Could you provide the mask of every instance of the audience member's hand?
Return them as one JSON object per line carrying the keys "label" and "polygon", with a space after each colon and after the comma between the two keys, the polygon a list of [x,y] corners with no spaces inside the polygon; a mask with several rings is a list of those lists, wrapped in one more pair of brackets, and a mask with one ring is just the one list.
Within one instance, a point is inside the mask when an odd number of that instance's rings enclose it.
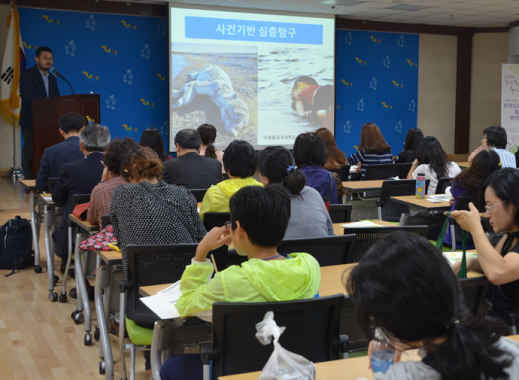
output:
{"label": "audience member's hand", "polygon": [[231,235],[226,226],[221,227],[215,227],[207,233],[199,244],[196,253],[196,257],[195,257],[197,261],[205,261],[206,257],[209,252],[219,248],[224,245],[227,245],[231,243]]}
{"label": "audience member's hand", "polygon": [[459,226],[464,230],[468,232],[473,232],[477,230],[477,228],[481,227],[481,215],[477,209],[471,201],[469,204],[469,211],[462,210],[456,211],[452,211],[450,214],[451,217],[455,219]]}

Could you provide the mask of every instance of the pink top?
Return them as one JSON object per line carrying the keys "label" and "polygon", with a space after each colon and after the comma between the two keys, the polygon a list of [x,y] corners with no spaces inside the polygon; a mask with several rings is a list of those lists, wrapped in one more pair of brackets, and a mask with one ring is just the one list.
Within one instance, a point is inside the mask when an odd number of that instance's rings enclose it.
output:
{"label": "pink top", "polygon": [[102,217],[110,214],[110,209],[113,191],[120,185],[127,183],[121,176],[117,176],[95,186],[91,193],[90,202],[87,215],[87,221],[92,224],[97,225],[101,225],[101,221]]}

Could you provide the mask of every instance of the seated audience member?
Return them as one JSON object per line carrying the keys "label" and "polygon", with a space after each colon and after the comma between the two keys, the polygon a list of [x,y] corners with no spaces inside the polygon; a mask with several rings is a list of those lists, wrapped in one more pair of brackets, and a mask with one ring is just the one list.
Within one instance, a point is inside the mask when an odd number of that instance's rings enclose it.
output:
{"label": "seated audience member", "polygon": [[[472,202],[480,212],[485,212],[484,189],[484,185],[491,174],[500,168],[500,164],[499,157],[496,152],[492,151],[482,150],[473,160],[471,166],[459,174],[453,181],[450,191],[454,200],[452,206],[451,211],[457,209],[466,209],[468,202]],[[451,234],[449,229],[445,238],[444,242],[449,245],[451,244]],[[462,237],[460,233],[456,233],[456,240],[460,243],[458,248],[461,248]],[[467,249],[473,249],[473,241],[469,238],[466,245]],[[458,225],[455,230],[459,230]]]}
{"label": "seated audience member", "polygon": [[430,195],[436,194],[436,189],[440,178],[454,178],[462,171],[456,163],[448,161],[447,156],[440,143],[435,137],[429,136],[424,138],[418,150],[417,159],[415,159],[408,174],[408,179],[416,179],[418,174],[425,174],[425,179],[430,181],[429,184],[427,193]]}
{"label": "seated audience member", "polygon": [[350,165],[356,165],[358,164],[363,168],[370,165],[389,164],[393,164],[393,160],[391,148],[387,143],[379,127],[373,123],[367,123],[361,128],[360,144],[357,152],[352,155],[348,158]]}
{"label": "seated audience member", "polygon": [[141,147],[132,157],[128,165],[128,177],[130,183],[121,185],[114,190],[111,205],[111,217],[115,235],[122,250],[129,244],[152,245],[170,245],[178,243],[192,243],[200,241],[206,232],[198,214],[196,201],[190,192],[183,187],[167,184],[161,180],[162,174],[162,162],[154,151],[147,147]]}
{"label": "seated audience member", "polygon": [[482,272],[493,285],[490,290],[489,294],[492,305],[492,313],[500,317],[510,325],[519,326],[518,320],[519,306],[519,218],[518,210],[519,204],[519,170],[510,168],[506,168],[494,172],[487,181],[484,192],[487,212],[490,224],[496,234],[489,239],[482,228],[481,215],[473,203],[469,205],[470,211],[454,211],[450,214],[462,228],[471,234],[478,254],[477,258],[472,260],[467,263],[468,270]]}
{"label": "seated audience member", "polygon": [[214,145],[216,138],[217,132],[216,128],[212,125],[206,123],[199,126],[197,130],[200,136],[202,143],[200,147],[200,155],[218,160],[222,166],[223,171],[223,152],[216,149]]}
{"label": "seated audience member", "polygon": [[189,189],[203,189],[208,188],[222,180],[222,170],[221,165],[217,160],[202,156],[199,153],[201,141],[200,136],[196,130],[192,129],[183,129],[178,132],[175,137],[175,143],[177,155],[177,159],[171,159],[164,164],[164,182],[184,186]]}
{"label": "seated audience member", "polygon": [[284,239],[291,239],[317,237],[325,237],[330,235],[334,235],[333,225],[328,211],[319,193],[313,188],[305,185],[306,180],[302,172],[295,167],[293,158],[290,152],[286,149],[282,147],[268,147],[261,153],[259,167],[262,182],[266,185],[281,184],[288,190],[290,196],[291,208],[290,217]]}
{"label": "seated audience member", "polygon": [[[266,188],[254,186],[245,187],[234,194],[230,200],[231,224],[226,226],[213,228],[199,244],[191,264],[187,266],[180,280],[182,295],[175,305],[181,316],[192,316],[211,309],[214,302],[274,302],[314,298],[318,292],[320,284],[320,268],[318,262],[308,253],[293,253],[286,257],[279,254],[276,248],[282,240],[290,218],[290,200],[285,190],[280,185],[273,185]],[[202,379],[202,364],[199,355],[186,355],[170,358],[161,369],[161,380],[185,379],[196,380]],[[209,252],[231,242],[240,255],[247,256],[249,260],[238,266],[232,266],[223,271],[215,273],[212,264],[207,258]]]}
{"label": "seated audience member", "polygon": [[[395,363],[390,365],[386,373],[378,375],[377,379],[396,380],[514,379],[519,378],[519,344],[493,333],[490,328],[497,323],[471,315],[464,305],[458,281],[449,264],[440,251],[424,238],[417,235],[398,232],[376,242],[351,272],[347,281],[347,289],[355,308],[358,321],[365,331],[384,346],[395,351]],[[402,351],[419,349],[420,361],[398,361]],[[376,348],[372,341],[369,352],[371,356]]]}
{"label": "seated audience member", "polygon": [[321,195],[325,202],[333,204],[338,203],[338,194],[335,176],[323,167],[327,159],[325,146],[323,142],[319,137],[312,133],[302,133],[296,139],[294,145],[294,156],[296,164],[305,177],[307,185],[317,190]]}
{"label": "seated audience member", "polygon": [[252,177],[256,172],[257,164],[256,152],[250,143],[242,140],[235,140],[225,149],[223,159],[225,171],[230,178],[210,187],[205,194],[200,209],[200,214],[202,218],[205,213],[210,212],[229,212],[229,200],[236,191],[247,186],[264,186]]}
{"label": "seated audience member", "polygon": [[107,127],[97,124],[82,129],[80,133],[80,148],[85,157],[76,161],[63,165],[60,175],[53,194],[53,200],[57,206],[64,207],[64,220],[62,224],[57,226],[54,234],[56,250],[56,254],[66,260],[68,253],[67,243],[68,239],[67,229],[68,216],[73,210],[73,196],[81,194],[90,194],[93,188],[101,181],[103,169],[103,153],[110,141],[110,132]]}
{"label": "seated audience member", "polygon": [[40,166],[36,183],[36,187],[38,191],[49,191],[48,184],[48,179],[58,177],[61,169],[64,164],[78,160],[84,157],[80,149],[79,136],[80,131],[86,124],[86,120],[82,115],[75,113],[67,113],[60,117],[59,122],[59,132],[64,139],[64,141],[49,147],[45,149],[40,162]]}
{"label": "seated audience member", "polygon": [[469,156],[468,161],[471,162],[480,151],[485,150],[492,149],[499,155],[502,167],[505,168],[516,168],[516,157],[510,152],[506,150],[507,142],[507,134],[505,129],[499,126],[490,126],[483,131],[483,137],[481,141],[481,145],[472,152]]}
{"label": "seated audience member", "polygon": [[92,191],[87,216],[87,221],[92,224],[102,226],[101,218],[110,214],[110,208],[113,191],[120,185],[127,183],[126,174],[122,173],[123,165],[129,161],[131,156],[138,151],[139,145],[133,140],[128,137],[123,140],[115,140],[110,143],[105,151],[103,160],[104,164],[104,168],[101,181]]}
{"label": "seated audience member", "polygon": [[418,148],[423,140],[424,136],[421,130],[417,128],[413,128],[408,130],[405,140],[404,145],[404,149],[398,156],[397,163],[412,163],[416,159],[417,155]]}
{"label": "seated audience member", "polygon": [[140,141],[140,145],[144,147],[148,147],[155,151],[161,160],[164,162],[172,158],[165,152],[163,139],[160,133],[157,129],[153,128],[148,128],[143,131]]}
{"label": "seated audience member", "polygon": [[342,167],[349,164],[344,153],[338,147],[335,140],[334,136],[328,129],[324,128],[319,128],[315,133],[323,142],[325,145],[327,153],[327,159],[324,168],[328,170],[336,171]]}

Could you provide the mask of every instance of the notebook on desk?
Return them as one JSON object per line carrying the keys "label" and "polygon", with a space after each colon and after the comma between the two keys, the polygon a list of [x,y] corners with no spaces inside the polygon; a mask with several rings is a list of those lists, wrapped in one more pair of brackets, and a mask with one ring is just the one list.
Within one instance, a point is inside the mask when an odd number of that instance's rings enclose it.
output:
{"label": "notebook on desk", "polygon": [[357,221],[359,222],[346,223],[342,224],[341,227],[348,228],[366,228],[381,227],[385,227],[381,225],[370,221]]}

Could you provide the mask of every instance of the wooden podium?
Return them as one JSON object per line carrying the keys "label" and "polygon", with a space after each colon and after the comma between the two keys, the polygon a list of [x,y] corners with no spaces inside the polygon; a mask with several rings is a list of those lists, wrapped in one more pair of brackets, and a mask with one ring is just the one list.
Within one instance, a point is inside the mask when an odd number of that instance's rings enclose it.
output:
{"label": "wooden podium", "polygon": [[58,129],[59,128],[58,121],[63,114],[70,112],[75,112],[91,119],[98,123],[100,122],[100,96],[96,94],[79,94],[77,95],[72,95],[34,100],[32,104],[33,152],[33,173],[37,175],[39,168],[41,158],[45,149],[50,146],[63,141]]}

